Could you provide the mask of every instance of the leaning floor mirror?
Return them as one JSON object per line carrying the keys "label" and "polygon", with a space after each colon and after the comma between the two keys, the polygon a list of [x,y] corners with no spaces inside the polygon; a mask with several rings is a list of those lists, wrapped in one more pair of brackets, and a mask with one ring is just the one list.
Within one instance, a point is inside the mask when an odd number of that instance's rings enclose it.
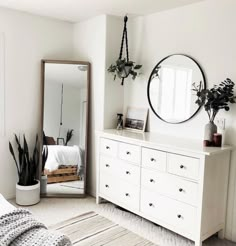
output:
{"label": "leaning floor mirror", "polygon": [[42,149],[42,156],[41,195],[45,196],[84,197],[86,189],[86,173],[87,151],[88,118],[89,96],[90,72],[90,66],[89,62],[70,61],[42,60],[43,105],[43,110],[42,114],[43,122],[42,140],[43,144]]}

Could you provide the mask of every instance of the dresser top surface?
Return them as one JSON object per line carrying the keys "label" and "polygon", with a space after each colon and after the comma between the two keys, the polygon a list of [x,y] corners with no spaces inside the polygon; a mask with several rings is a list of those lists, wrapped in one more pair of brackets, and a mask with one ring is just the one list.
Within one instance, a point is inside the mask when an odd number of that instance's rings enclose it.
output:
{"label": "dresser top surface", "polygon": [[153,133],[147,132],[141,133],[128,130],[107,129],[102,131],[96,131],[99,136],[110,138],[119,141],[124,141],[132,143],[141,144],[146,145],[144,144],[152,145],[157,147],[168,148],[200,154],[209,155],[215,154],[233,149],[233,147],[226,145],[222,147],[204,147],[201,141],[181,138],[174,137],[166,135],[162,135],[157,133]]}

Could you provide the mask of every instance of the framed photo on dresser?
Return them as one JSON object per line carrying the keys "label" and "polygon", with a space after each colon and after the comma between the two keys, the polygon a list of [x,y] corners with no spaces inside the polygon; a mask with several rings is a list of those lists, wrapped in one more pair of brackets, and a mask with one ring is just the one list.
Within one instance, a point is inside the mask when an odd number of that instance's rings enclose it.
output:
{"label": "framed photo on dresser", "polygon": [[144,132],[146,128],[147,117],[148,113],[148,109],[146,108],[140,108],[132,107],[128,107],[127,110],[124,125],[124,129],[127,129],[135,131]]}

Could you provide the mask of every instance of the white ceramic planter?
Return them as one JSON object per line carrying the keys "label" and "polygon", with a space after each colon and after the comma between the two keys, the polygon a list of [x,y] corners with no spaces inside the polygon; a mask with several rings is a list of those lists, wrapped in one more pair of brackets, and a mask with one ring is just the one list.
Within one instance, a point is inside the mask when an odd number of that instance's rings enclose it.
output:
{"label": "white ceramic planter", "polygon": [[41,175],[40,184],[40,193],[42,194],[46,194],[47,192],[47,175],[43,175],[42,177]]}
{"label": "white ceramic planter", "polygon": [[25,206],[32,205],[39,203],[40,199],[40,181],[38,181],[38,183],[34,185],[30,186],[23,186],[16,184],[16,203],[19,205]]}

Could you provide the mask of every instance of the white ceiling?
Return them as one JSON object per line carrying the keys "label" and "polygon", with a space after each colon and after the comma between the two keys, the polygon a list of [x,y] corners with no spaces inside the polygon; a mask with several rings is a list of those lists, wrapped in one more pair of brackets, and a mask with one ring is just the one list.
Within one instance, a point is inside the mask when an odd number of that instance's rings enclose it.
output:
{"label": "white ceiling", "polygon": [[157,12],[190,4],[197,2],[204,1],[202,0],[0,0],[0,6],[10,8],[27,12],[34,14],[65,20],[73,22],[77,22],[83,20],[99,15],[104,14],[123,16],[127,14],[131,16],[145,15]]}
{"label": "white ceiling", "polygon": [[77,68],[80,67],[86,67],[86,65],[70,64],[62,64],[50,63],[46,63],[45,66],[45,83],[52,83],[68,85],[79,88],[85,88],[87,85],[87,72],[85,71],[81,71]]}

